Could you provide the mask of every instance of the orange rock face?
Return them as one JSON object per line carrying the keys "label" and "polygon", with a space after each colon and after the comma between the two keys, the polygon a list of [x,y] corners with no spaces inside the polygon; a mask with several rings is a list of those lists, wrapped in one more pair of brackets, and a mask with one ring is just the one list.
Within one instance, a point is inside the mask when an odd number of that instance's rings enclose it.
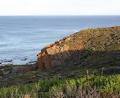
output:
{"label": "orange rock face", "polygon": [[79,46],[77,46],[73,44],[72,47],[74,48],[71,48],[69,44],[65,43],[63,43],[65,42],[63,41],[68,42],[70,41],[68,40],[69,41],[64,41],[68,39],[66,38],[65,40],[62,41],[58,42],[54,43],[56,44],[51,45],[48,47],[44,48],[41,52],[41,53],[38,54],[38,61],[37,59],[38,63],[37,61],[38,68],[42,69],[46,68],[50,68],[55,66],[64,65],[64,64],[68,58],[72,59],[70,58],[72,54],[71,55],[71,51],[75,51],[76,50],[77,52],[77,49],[81,49],[80,50],[84,49],[84,47],[82,43],[81,42]]}
{"label": "orange rock face", "polygon": [[[110,28],[103,28],[91,29],[83,30],[67,37],[48,46],[41,50],[41,51],[37,56],[38,60],[37,61],[37,67],[41,69],[51,68],[51,67],[63,65],[69,65],[80,64],[82,62],[83,58],[87,56],[88,55],[88,51],[85,50],[100,51],[112,50],[117,49],[115,48],[113,49],[112,46],[117,47],[118,50],[119,48],[120,50],[120,27],[112,27]],[[119,38],[119,42],[118,40]]]}

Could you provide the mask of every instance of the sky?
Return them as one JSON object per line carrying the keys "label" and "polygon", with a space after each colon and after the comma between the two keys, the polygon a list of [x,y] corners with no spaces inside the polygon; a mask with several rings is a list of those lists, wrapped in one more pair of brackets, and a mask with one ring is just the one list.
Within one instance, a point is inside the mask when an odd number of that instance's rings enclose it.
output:
{"label": "sky", "polygon": [[120,15],[120,0],[0,0],[0,16],[12,15]]}

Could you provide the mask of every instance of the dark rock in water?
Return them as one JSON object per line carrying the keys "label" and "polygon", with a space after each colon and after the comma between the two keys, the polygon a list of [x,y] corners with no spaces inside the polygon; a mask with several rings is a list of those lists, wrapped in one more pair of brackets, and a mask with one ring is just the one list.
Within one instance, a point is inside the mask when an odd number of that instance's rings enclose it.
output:
{"label": "dark rock in water", "polygon": [[25,61],[29,59],[26,57],[25,57],[21,59],[21,61]]}
{"label": "dark rock in water", "polygon": [[10,59],[4,59],[3,62],[12,62],[14,60]]}
{"label": "dark rock in water", "polygon": [[13,60],[11,59],[2,59],[4,60],[0,60],[0,66],[3,66],[8,64],[12,64],[13,62]]}
{"label": "dark rock in water", "polygon": [[29,65],[34,64],[38,61],[31,61],[27,63],[28,65],[31,64]]}
{"label": "dark rock in water", "polygon": [[83,30],[67,37],[48,46],[41,50],[41,51],[37,56],[37,67],[42,69],[49,68],[54,67],[52,66],[69,65],[74,65],[81,64],[94,65],[101,64],[99,65],[112,64],[110,65],[114,64],[119,65],[120,63],[120,26],[115,27],[103,28],[91,29]]}
{"label": "dark rock in water", "polygon": [[3,62],[3,60],[0,60],[0,64],[4,63]]}

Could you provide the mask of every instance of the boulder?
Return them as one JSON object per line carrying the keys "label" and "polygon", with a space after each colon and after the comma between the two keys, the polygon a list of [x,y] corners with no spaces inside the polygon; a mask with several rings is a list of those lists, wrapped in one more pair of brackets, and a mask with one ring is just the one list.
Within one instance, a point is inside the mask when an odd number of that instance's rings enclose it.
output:
{"label": "boulder", "polygon": [[84,64],[87,65],[93,65],[98,64],[96,63],[103,64],[113,62],[114,57],[118,60],[120,60],[120,51],[119,53],[120,47],[120,26],[115,26],[117,27],[100,28],[83,30],[81,31],[66,37],[48,46],[41,50],[41,52],[37,54],[37,67],[41,69],[51,68],[51,67],[63,65],[67,66],[70,65]]}

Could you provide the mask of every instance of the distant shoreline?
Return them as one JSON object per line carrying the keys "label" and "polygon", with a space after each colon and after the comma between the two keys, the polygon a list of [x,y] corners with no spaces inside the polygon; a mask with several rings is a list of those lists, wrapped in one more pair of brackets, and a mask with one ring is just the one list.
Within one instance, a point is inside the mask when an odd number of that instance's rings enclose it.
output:
{"label": "distant shoreline", "polygon": [[0,16],[0,55],[0,65],[1,63],[10,64],[25,64],[31,62],[36,61],[37,57],[37,53],[43,48],[51,43],[52,43],[69,35],[73,34],[73,33],[81,30],[82,29],[90,28],[103,27],[108,27],[113,26],[120,25],[120,16],[105,16],[107,15],[99,16],[67,16],[69,15],[65,16],[21,16]]}

